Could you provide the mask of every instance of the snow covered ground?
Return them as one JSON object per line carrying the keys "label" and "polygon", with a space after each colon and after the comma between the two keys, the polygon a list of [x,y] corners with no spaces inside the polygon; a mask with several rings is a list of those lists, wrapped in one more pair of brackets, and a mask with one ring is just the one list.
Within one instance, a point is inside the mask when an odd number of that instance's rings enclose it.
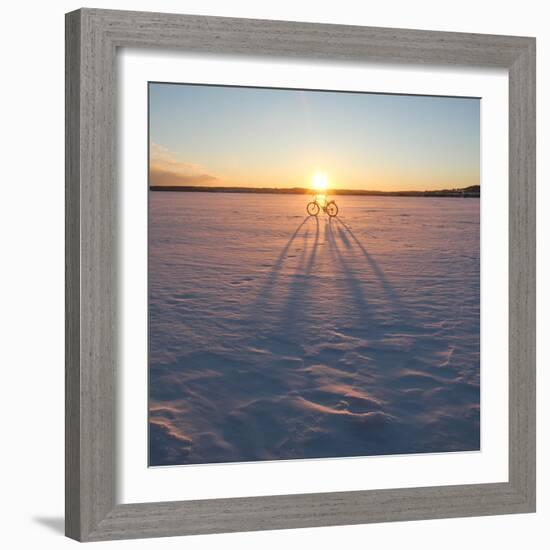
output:
{"label": "snow covered ground", "polygon": [[479,199],[335,196],[341,212],[337,219],[305,217],[306,195],[279,195],[150,192],[150,292],[150,465],[157,465],[479,450]]}

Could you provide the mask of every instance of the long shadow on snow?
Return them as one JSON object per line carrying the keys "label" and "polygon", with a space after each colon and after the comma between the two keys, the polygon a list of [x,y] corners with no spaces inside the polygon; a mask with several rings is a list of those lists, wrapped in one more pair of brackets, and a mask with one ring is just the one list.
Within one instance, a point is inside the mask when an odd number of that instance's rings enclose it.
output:
{"label": "long shadow on snow", "polygon": [[368,265],[376,277],[385,296],[395,309],[402,321],[407,320],[413,320],[414,314],[402,301],[398,293],[386,276],[376,261],[357,237],[348,225],[339,218],[334,218],[335,222],[339,225],[338,230],[341,238],[345,243],[348,248],[350,248],[346,234],[350,237],[361,253],[366,260]]}
{"label": "long shadow on snow", "polygon": [[307,230],[303,237],[303,250],[297,266],[291,278],[285,303],[279,315],[279,330],[286,333],[292,333],[298,320],[304,316],[309,299],[312,287],[310,278],[312,274],[318,249],[320,231],[318,218],[314,217],[315,227],[313,241],[310,252],[309,249],[310,245],[309,232]]}
{"label": "long shadow on snow", "polygon": [[254,310],[261,308],[270,300],[276,285],[279,275],[291,246],[299,234],[302,228],[310,218],[309,216],[305,216],[287,242],[282,250],[267,276],[266,280],[261,287],[254,303]]}
{"label": "long shadow on snow", "polygon": [[[295,343],[289,338],[290,330],[284,324],[283,319],[292,319],[290,324],[294,324],[294,315],[297,311],[296,302],[304,303],[304,296],[307,292],[307,274],[311,273],[315,259],[319,235],[319,222],[317,218],[306,216],[300,223],[283,248],[252,303],[248,323],[250,324],[253,337],[267,336],[267,340],[259,343],[261,347],[266,347],[270,352],[299,354],[302,350],[299,343]],[[274,307],[276,300],[272,300],[275,292],[281,291],[279,280],[286,261],[289,261],[288,254],[292,244],[295,243],[301,232],[303,244],[300,256],[296,260],[297,264],[293,276],[293,282],[289,290],[289,295],[281,311],[276,311]],[[309,248],[309,230],[307,226],[311,223],[315,223],[315,242],[309,259],[307,255]],[[263,312],[264,322],[267,321],[267,326],[263,323],[258,324],[257,314],[259,310]],[[275,340],[277,349],[271,349],[270,340]]]}
{"label": "long shadow on snow", "polygon": [[362,328],[369,332],[378,332],[379,328],[375,328],[376,323],[372,314],[372,305],[366,295],[363,283],[354,275],[355,271],[343,255],[336,241],[335,234],[333,227],[333,220],[329,219],[325,225],[325,233],[330,253],[336,263],[340,265],[342,268],[346,284],[351,295]]}

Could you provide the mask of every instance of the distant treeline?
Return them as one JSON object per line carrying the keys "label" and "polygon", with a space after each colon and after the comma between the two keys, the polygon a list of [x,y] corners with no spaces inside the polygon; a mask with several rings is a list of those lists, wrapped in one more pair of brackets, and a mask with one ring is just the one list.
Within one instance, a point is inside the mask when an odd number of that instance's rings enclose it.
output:
{"label": "distant treeline", "polygon": [[[329,191],[330,195],[357,195],[362,196],[366,195],[375,196],[408,196],[415,197],[419,196],[432,197],[480,197],[480,185],[474,185],[465,188],[422,191],[387,191],[365,190],[343,189],[332,189]],[[230,193],[285,194],[305,194],[311,195],[315,192],[308,188],[297,187],[291,188],[267,188],[245,187],[231,187],[189,186],[150,186],[150,191],[193,192]]]}

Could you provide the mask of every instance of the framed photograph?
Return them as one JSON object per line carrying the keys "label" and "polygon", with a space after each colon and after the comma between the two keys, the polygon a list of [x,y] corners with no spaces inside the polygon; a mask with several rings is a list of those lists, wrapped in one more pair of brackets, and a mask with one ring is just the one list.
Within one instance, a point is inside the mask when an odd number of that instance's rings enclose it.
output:
{"label": "framed photograph", "polygon": [[66,15],[66,535],[86,541],[535,512],[535,42],[533,38],[88,9]]}

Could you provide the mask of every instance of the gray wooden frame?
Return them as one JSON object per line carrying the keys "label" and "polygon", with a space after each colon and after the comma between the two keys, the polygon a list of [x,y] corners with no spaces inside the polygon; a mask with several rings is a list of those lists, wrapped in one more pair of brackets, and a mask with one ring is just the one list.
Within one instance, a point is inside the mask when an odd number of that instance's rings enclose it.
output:
{"label": "gray wooden frame", "polygon": [[[287,22],[88,9],[66,14],[66,535],[82,541],[367,523],[374,522],[529,512],[535,511],[535,38]],[[509,482],[485,484],[154,503],[122,504],[115,503],[115,457],[116,289],[116,226],[115,105],[116,101],[115,58],[118,47],[166,48],[215,53],[345,60],[502,67],[509,70],[509,382]]]}

